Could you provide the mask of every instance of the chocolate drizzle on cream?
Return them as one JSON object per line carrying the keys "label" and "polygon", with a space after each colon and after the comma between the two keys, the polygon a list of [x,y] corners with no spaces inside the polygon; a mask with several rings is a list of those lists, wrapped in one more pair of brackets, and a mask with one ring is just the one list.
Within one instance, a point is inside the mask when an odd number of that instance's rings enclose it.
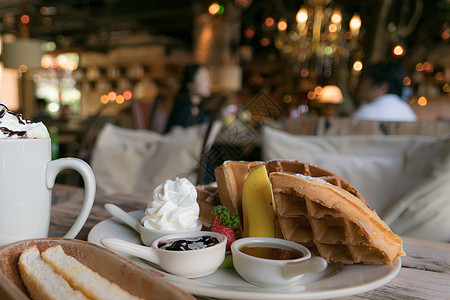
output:
{"label": "chocolate drizzle on cream", "polygon": [[9,130],[8,128],[4,127],[0,127],[0,131],[4,134],[9,136],[7,137],[10,137],[16,135],[20,138],[26,138],[27,136],[27,131],[17,131]]}
{"label": "chocolate drizzle on cream", "polygon": [[22,114],[16,114],[9,110],[4,104],[0,103],[1,110],[0,111],[0,132],[1,132],[9,137],[16,135],[19,138],[27,138],[27,131],[15,131],[3,126],[1,126],[2,120],[1,120],[7,113],[17,118],[18,122],[18,123],[23,125],[31,123],[31,121],[25,120],[23,119]]}

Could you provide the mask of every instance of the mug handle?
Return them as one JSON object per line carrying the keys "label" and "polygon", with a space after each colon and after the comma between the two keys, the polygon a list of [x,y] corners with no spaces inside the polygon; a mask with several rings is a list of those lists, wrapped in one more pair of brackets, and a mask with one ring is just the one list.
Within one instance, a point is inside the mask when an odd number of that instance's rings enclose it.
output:
{"label": "mug handle", "polygon": [[60,171],[67,169],[72,169],[80,173],[83,179],[85,188],[84,198],[81,210],[73,225],[63,237],[64,238],[75,238],[85,223],[93,206],[96,188],[95,176],[90,166],[83,160],[75,158],[61,158],[49,162],[47,165],[47,176],[46,180],[48,189],[54,188],[56,177]]}

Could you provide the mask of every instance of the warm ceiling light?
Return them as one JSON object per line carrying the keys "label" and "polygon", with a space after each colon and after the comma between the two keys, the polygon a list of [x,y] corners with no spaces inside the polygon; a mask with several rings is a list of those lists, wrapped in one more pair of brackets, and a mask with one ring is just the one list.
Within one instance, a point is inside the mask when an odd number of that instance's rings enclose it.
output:
{"label": "warm ceiling light", "polygon": [[359,15],[355,14],[350,21],[349,25],[351,30],[354,31],[356,31],[360,29],[362,23],[361,22],[361,17],[360,19]]}
{"label": "warm ceiling light", "polygon": [[323,87],[318,98],[319,102],[324,103],[335,103],[333,104],[341,103],[343,100],[343,96],[341,91],[339,87],[332,85],[328,85]]}
{"label": "warm ceiling light", "polygon": [[102,95],[100,98],[100,102],[104,104],[107,104],[109,101],[109,97],[106,95]]}
{"label": "warm ceiling light", "polygon": [[354,71],[359,72],[361,71],[363,67],[363,63],[361,61],[357,60],[358,61],[355,61],[353,65],[353,69]]}
{"label": "warm ceiling light", "polygon": [[28,71],[28,67],[25,65],[20,65],[18,68],[21,73],[26,73]]}
{"label": "warm ceiling light", "polygon": [[322,89],[322,87],[320,86],[316,86],[314,90],[314,92],[317,96],[318,95],[321,93]]}
{"label": "warm ceiling light", "polygon": [[330,24],[328,28],[329,32],[333,33],[337,31],[337,27],[336,24]]}
{"label": "warm ceiling light", "polygon": [[244,34],[247,39],[251,39],[253,38],[255,34],[255,30],[251,28],[247,28],[244,32]]}
{"label": "warm ceiling light", "polygon": [[218,14],[220,10],[220,5],[217,3],[212,3],[209,7],[208,12],[212,15]]}
{"label": "warm ceiling light", "polygon": [[309,70],[305,68],[303,68],[302,70],[301,68],[300,75],[302,77],[308,77],[309,75]]}
{"label": "warm ceiling light", "polygon": [[298,23],[304,23],[306,22],[308,18],[308,14],[306,8],[302,8],[297,12],[296,19]]}
{"label": "warm ceiling light", "polygon": [[307,94],[307,98],[310,100],[314,100],[316,98],[316,94],[312,91],[309,91]]}
{"label": "warm ceiling light", "polygon": [[404,54],[404,50],[402,46],[398,45],[396,46],[395,46],[393,50],[393,54],[397,56],[402,56]]}
{"label": "warm ceiling light", "polygon": [[419,97],[419,98],[417,102],[419,106],[426,106],[427,104],[427,98],[423,96]]}
{"label": "warm ceiling light", "polygon": [[21,16],[20,19],[21,23],[26,24],[28,24],[30,21],[30,17],[27,15],[25,14]]}
{"label": "warm ceiling light", "polygon": [[331,17],[331,22],[335,24],[337,24],[341,23],[342,19],[342,15],[341,15],[340,11],[337,11],[333,12],[333,13]]}
{"label": "warm ceiling light", "polygon": [[112,91],[108,93],[108,97],[110,101],[114,101],[116,99],[117,95],[115,92]]}
{"label": "warm ceiling light", "polygon": [[403,83],[405,86],[409,86],[411,83],[411,79],[408,77],[404,77],[403,82]]}
{"label": "warm ceiling light", "polygon": [[270,39],[263,37],[265,38],[262,38],[260,42],[263,47],[265,47],[269,46],[270,41],[268,40]]}
{"label": "warm ceiling light", "polygon": [[428,72],[432,72],[433,71],[433,67],[430,62],[427,61],[423,63],[423,67],[424,71]]}
{"label": "warm ceiling light", "polygon": [[421,72],[424,70],[423,65],[422,63],[417,63],[415,67],[416,71]]}
{"label": "warm ceiling light", "polygon": [[125,100],[123,96],[122,95],[118,95],[116,98],[116,103],[120,104],[124,103]]}
{"label": "warm ceiling light", "polygon": [[126,90],[123,92],[123,96],[125,100],[130,100],[132,97],[132,92],[128,90]]}
{"label": "warm ceiling light", "polygon": [[43,68],[48,69],[52,66],[53,62],[53,60],[51,56],[49,55],[44,55],[41,59],[41,65]]}
{"label": "warm ceiling light", "polygon": [[282,19],[278,22],[277,28],[279,29],[277,30],[284,31],[287,29],[287,24],[286,20]]}
{"label": "warm ceiling light", "polygon": [[271,17],[269,17],[265,19],[265,23],[266,27],[273,27],[275,23],[274,19]]}

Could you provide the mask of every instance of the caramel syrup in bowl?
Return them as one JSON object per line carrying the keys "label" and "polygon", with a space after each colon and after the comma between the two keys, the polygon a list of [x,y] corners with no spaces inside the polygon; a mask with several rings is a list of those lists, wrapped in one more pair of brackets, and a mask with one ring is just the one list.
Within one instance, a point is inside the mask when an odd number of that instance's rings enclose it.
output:
{"label": "caramel syrup in bowl", "polygon": [[250,244],[240,247],[238,250],[248,255],[260,258],[275,260],[286,260],[297,259],[302,257],[305,255],[300,251],[295,249],[289,248],[282,248],[278,245],[265,244],[261,243],[253,243],[255,244]]}

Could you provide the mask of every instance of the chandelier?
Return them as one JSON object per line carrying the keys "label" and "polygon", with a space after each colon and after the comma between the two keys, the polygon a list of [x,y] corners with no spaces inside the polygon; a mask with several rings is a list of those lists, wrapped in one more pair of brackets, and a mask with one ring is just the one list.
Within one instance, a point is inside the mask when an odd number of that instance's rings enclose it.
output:
{"label": "chandelier", "polygon": [[277,49],[292,61],[298,63],[301,69],[301,76],[305,77],[310,76],[309,72],[313,71],[316,76],[331,77],[332,66],[338,64],[343,57],[348,58],[351,51],[357,48],[357,41],[361,25],[361,18],[356,14],[350,19],[348,30],[343,29],[343,18],[340,10],[330,7],[331,0],[305,0],[306,6],[301,7],[296,15],[296,22],[289,25],[286,19],[280,19],[277,25],[277,31],[274,42]]}

